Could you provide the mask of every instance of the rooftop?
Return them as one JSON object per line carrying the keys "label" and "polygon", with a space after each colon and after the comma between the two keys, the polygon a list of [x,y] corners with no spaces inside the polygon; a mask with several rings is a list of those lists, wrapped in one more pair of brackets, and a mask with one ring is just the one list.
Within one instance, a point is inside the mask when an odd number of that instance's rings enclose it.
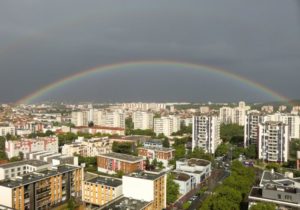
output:
{"label": "rooftop", "polygon": [[115,187],[122,185],[122,181],[118,179],[107,177],[100,176],[93,178],[84,182],[89,183],[91,183],[104,185],[108,186]]}
{"label": "rooftop", "polygon": [[199,166],[209,166],[207,165],[211,164],[211,162],[207,160],[202,159],[198,159],[194,158],[188,159],[183,158],[183,159],[178,160],[181,162],[185,162],[190,166],[196,165]]}
{"label": "rooftop", "polygon": [[119,159],[120,160],[132,162],[138,162],[143,160],[143,157],[134,156],[120,153],[109,153],[107,154],[102,154],[97,156],[99,156],[109,158]]}
{"label": "rooftop", "polygon": [[155,180],[164,175],[166,174],[164,173],[155,173],[145,172],[141,171],[141,172],[132,173],[128,175],[124,175],[128,177],[133,177],[142,179],[151,180]]}
{"label": "rooftop", "polygon": [[143,209],[149,205],[151,203],[149,202],[143,201],[130,198],[124,197],[121,198],[110,203],[99,209],[104,210],[138,210]]}
{"label": "rooftop", "polygon": [[25,165],[29,165],[37,167],[45,165],[48,165],[49,163],[43,161],[37,160],[26,160],[24,161],[20,161],[4,164],[0,166],[0,168],[5,168],[3,169],[9,168],[21,166]]}
{"label": "rooftop", "polygon": [[67,172],[72,171],[79,168],[79,167],[72,166],[68,165],[63,165],[56,168],[50,170],[46,170],[29,173],[21,176],[19,176],[14,180],[8,180],[0,181],[0,186],[4,186],[6,187],[13,188],[24,185],[39,181],[58,174],[62,174]]}
{"label": "rooftop", "polygon": [[190,179],[190,175],[184,173],[178,172],[171,172],[172,175],[174,175],[174,179],[176,180],[183,181],[188,181]]}
{"label": "rooftop", "polygon": [[163,147],[159,148],[160,147],[154,147],[148,146],[150,147],[145,146],[147,147],[141,147],[138,149],[147,149],[151,150],[160,151],[166,152],[175,151],[175,149],[171,148],[167,148]]}

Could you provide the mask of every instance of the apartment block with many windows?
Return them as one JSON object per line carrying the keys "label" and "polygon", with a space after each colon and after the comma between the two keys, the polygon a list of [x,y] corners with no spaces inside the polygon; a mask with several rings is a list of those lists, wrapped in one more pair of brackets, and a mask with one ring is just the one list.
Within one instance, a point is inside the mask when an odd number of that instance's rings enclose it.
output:
{"label": "apartment block with many windows", "polygon": [[18,177],[14,180],[6,180],[0,182],[0,192],[1,196],[0,200],[0,204],[17,210],[35,210],[50,209],[54,207],[62,204],[68,201],[72,196],[76,199],[81,199],[82,186],[83,174],[83,168],[65,165],[48,170],[44,170],[23,175]]}
{"label": "apartment block with many windows", "polygon": [[97,161],[98,171],[101,172],[111,174],[115,174],[119,171],[121,171],[126,174],[132,173],[140,170],[144,170],[144,162],[143,157],[139,157],[125,154],[117,153],[109,153],[107,154],[102,154],[97,156]]}

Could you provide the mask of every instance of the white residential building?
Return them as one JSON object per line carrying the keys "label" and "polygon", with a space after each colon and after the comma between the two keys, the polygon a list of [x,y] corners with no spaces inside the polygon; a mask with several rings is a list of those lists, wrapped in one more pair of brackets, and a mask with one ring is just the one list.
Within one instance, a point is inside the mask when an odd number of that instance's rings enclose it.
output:
{"label": "white residential building", "polygon": [[138,111],[134,111],[136,112],[133,112],[132,118],[134,126],[134,129],[140,129],[144,130],[149,129],[153,129],[153,122],[154,114],[149,112]]}
{"label": "white residential building", "polygon": [[177,161],[176,162],[176,168],[175,172],[183,172],[183,173],[191,175],[193,177],[194,177],[192,188],[196,185],[201,183],[207,178],[211,175],[211,162],[206,160],[193,158],[191,159],[181,159]]}
{"label": "white residential building", "polygon": [[154,131],[157,135],[159,134],[163,134],[166,136],[171,136],[171,134],[180,130],[180,120],[177,116],[171,115],[167,117],[155,118],[154,119]]}
{"label": "white residential building", "polygon": [[220,122],[218,117],[217,116],[209,115],[201,115],[199,116],[194,116],[193,119],[193,124],[192,145],[192,150],[193,150],[197,147],[202,149],[206,152],[209,153],[214,154],[218,146],[221,142],[220,135]]}
{"label": "white residential building", "polygon": [[258,134],[259,136],[258,129],[258,125],[263,122],[263,117],[259,111],[254,110],[248,112],[245,119],[244,134],[244,147],[247,147],[254,144],[255,145],[259,144],[258,143]]}
{"label": "white residential building", "polygon": [[15,156],[18,156],[21,151],[25,156],[28,153],[40,151],[57,152],[58,152],[58,138],[56,137],[43,137],[41,138],[32,139],[28,139],[22,138],[21,140],[7,141],[5,143],[5,151],[9,159]]}
{"label": "white residential building", "polygon": [[123,188],[123,196],[139,200],[147,201],[152,203],[152,207],[148,209],[162,209],[166,208],[167,182],[167,178],[166,174],[162,173],[163,174],[147,173],[142,172],[140,173],[135,173],[128,175],[122,176]]}
{"label": "white residential building", "polygon": [[289,114],[281,113],[276,113],[271,115],[267,115],[264,117],[264,121],[277,121],[282,122],[288,126],[288,132],[291,139],[294,138],[300,138],[300,116],[298,115]]}
{"label": "white residential building", "polygon": [[191,190],[195,188],[196,184],[195,181],[195,177],[192,176],[182,172],[178,172],[174,171],[175,172],[171,172],[171,173],[174,178],[174,182],[178,184],[179,186],[179,191],[180,195],[184,195],[191,191]]}
{"label": "white residential building", "polygon": [[16,134],[16,130],[14,125],[10,124],[0,124],[0,136],[6,136],[7,134],[14,135]]}
{"label": "white residential building", "polygon": [[32,172],[46,169],[51,168],[51,164],[48,163],[43,161],[35,160],[24,160],[26,161],[21,161],[9,163],[1,165],[0,166],[0,180],[9,179],[14,179],[18,176],[20,176],[24,174]]}
{"label": "white residential building", "polygon": [[258,158],[269,162],[285,162],[288,160],[289,148],[289,140],[290,138],[288,132],[288,126],[285,124],[281,122],[275,122],[269,121],[258,125],[260,126],[259,127],[259,131],[258,148]]}
{"label": "white residential building", "polygon": [[220,120],[221,123],[228,124],[237,124],[241,126],[244,126],[246,114],[246,112],[251,109],[250,108],[249,106],[246,106],[245,102],[242,101],[240,102],[238,107],[230,108],[232,107],[224,107],[220,108],[219,116]]}
{"label": "white residential building", "polygon": [[94,125],[99,126],[112,127],[125,128],[125,113],[119,110],[110,111],[104,110],[94,110],[93,117],[93,119]]}
{"label": "white residential building", "polygon": [[74,111],[76,112],[72,112],[71,117],[71,122],[76,126],[88,126],[89,121],[88,116],[89,112],[87,111]]}
{"label": "white residential building", "polygon": [[108,138],[101,138],[87,139],[83,139],[83,137],[78,137],[80,138],[73,143],[71,144],[64,144],[62,148],[62,154],[64,155],[71,156],[75,154],[77,154],[86,157],[94,157],[101,154],[106,154],[111,152],[112,150],[112,146],[110,143]]}

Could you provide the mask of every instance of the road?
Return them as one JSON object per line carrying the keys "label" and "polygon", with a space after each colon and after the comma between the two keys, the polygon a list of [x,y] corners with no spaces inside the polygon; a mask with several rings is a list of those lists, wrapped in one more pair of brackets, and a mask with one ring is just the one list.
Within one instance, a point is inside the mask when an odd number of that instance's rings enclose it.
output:
{"label": "road", "polygon": [[188,193],[175,203],[167,209],[173,210],[177,210],[182,209],[182,207],[183,203],[187,202],[192,196],[196,195],[201,188],[206,187],[208,188],[207,192],[202,195],[197,197],[197,199],[193,201],[188,209],[191,210],[198,209],[200,206],[202,202],[215,188],[219,183],[219,182],[224,180],[224,179],[230,175],[230,173],[229,172],[224,170],[225,169],[215,169],[214,171],[213,169],[211,176],[205,181],[199,185],[194,189]]}

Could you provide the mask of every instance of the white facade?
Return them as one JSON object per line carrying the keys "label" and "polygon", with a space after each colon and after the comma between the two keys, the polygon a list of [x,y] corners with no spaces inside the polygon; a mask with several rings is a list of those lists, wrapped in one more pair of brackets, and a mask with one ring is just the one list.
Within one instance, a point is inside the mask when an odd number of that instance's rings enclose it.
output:
{"label": "white facade", "polygon": [[259,144],[258,143],[258,125],[263,122],[263,116],[259,113],[261,112],[257,111],[253,110],[253,111],[248,112],[245,119],[244,134],[244,147],[247,147],[254,144],[255,145]]}
{"label": "white facade", "polygon": [[123,109],[135,110],[148,111],[148,110],[159,111],[165,109],[167,105],[164,103],[123,103],[122,106]]}
{"label": "white facade", "polygon": [[215,154],[214,153],[220,143],[221,145],[220,132],[220,122],[218,117],[217,116],[207,115],[202,115],[200,116],[194,116],[193,119],[193,124],[192,145],[192,150],[193,150],[197,147],[202,149],[207,153]]}
{"label": "white facade", "polygon": [[149,129],[153,129],[153,122],[154,114],[149,112],[135,111],[137,112],[133,112],[132,118],[134,126],[134,129],[140,129],[144,130]]}
{"label": "white facade", "polygon": [[7,134],[14,135],[16,134],[16,130],[14,125],[10,124],[4,124],[0,125],[0,136],[6,136]]}
{"label": "white facade", "polygon": [[41,137],[43,138],[31,139],[26,139],[24,138],[20,140],[8,141],[6,141],[5,146],[5,151],[9,159],[10,158],[20,155],[19,154],[21,151],[24,155],[28,153],[40,151],[57,152],[58,152],[58,138],[56,137]]}
{"label": "white facade", "polygon": [[74,111],[76,112],[72,112],[71,117],[71,122],[76,126],[88,126],[88,116],[89,112],[87,111]]}
{"label": "white facade", "polygon": [[180,130],[180,119],[176,116],[171,115],[168,117],[154,118],[154,133],[155,131],[156,135],[163,134],[166,136],[171,136],[171,134]]}
{"label": "white facade", "polygon": [[95,110],[94,109],[93,118],[94,125],[99,126],[112,127],[125,128],[125,113],[119,110],[120,111],[114,110],[116,111]]}
{"label": "white facade", "polygon": [[241,101],[240,103],[239,101],[239,106],[233,108],[229,107],[224,107],[220,108],[219,116],[220,120],[221,123],[228,124],[237,124],[241,126],[244,126],[246,114],[246,112],[251,109],[250,108],[249,106],[246,106],[245,102]]}
{"label": "white facade", "polygon": [[179,186],[179,193],[182,195],[184,195],[191,191],[195,186],[195,183],[193,183],[194,177],[184,173],[176,172],[172,172],[172,174],[174,177],[174,182],[178,184]]}
{"label": "white facade", "polygon": [[259,132],[258,151],[258,155],[259,159],[265,160],[271,162],[285,162],[288,160],[289,148],[289,140],[290,138],[288,132],[288,126],[281,122],[273,122],[269,121],[261,124],[259,124]]}
{"label": "white facade", "polygon": [[176,168],[175,172],[182,172],[187,174],[190,175],[196,179],[191,183],[199,184],[205,179],[209,177],[211,174],[211,162],[206,160],[191,158],[193,159],[181,159],[177,161],[176,162]]}
{"label": "white facade", "polygon": [[112,146],[109,142],[109,138],[101,138],[89,139],[83,140],[85,139],[81,138],[75,142],[71,144],[64,144],[62,148],[62,154],[64,155],[71,156],[75,154],[77,154],[86,157],[94,157],[101,154],[106,154],[111,152],[112,150]]}
{"label": "white facade", "polygon": [[0,166],[0,180],[9,179],[14,179],[18,176],[31,172],[45,169],[45,170],[51,167],[51,164],[45,162],[34,160],[30,161],[22,161],[4,164]]}
{"label": "white facade", "polygon": [[288,126],[288,132],[291,139],[294,138],[300,138],[300,116],[298,115],[288,114],[280,113],[276,113],[274,114],[265,116],[264,119],[265,123],[267,121],[275,121],[282,122]]}

